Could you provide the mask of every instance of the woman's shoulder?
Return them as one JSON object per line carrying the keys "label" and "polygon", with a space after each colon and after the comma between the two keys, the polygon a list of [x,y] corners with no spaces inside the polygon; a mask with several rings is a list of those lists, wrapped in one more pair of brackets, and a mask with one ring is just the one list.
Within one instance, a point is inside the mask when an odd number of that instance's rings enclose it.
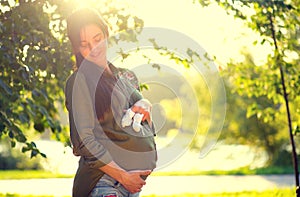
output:
{"label": "woman's shoulder", "polygon": [[78,70],[74,70],[76,71],[73,71],[67,79],[66,82],[66,86],[67,86],[74,83],[74,81],[78,73]]}
{"label": "woman's shoulder", "polygon": [[136,89],[139,89],[139,82],[137,77],[135,73],[131,70],[126,68],[122,68],[118,67],[117,70],[118,70],[117,74],[119,78],[121,78],[125,79],[131,83]]}
{"label": "woman's shoulder", "polygon": [[73,87],[74,83],[79,84],[86,83],[85,75],[77,70],[76,70],[67,78],[65,86],[65,89],[73,89]]}

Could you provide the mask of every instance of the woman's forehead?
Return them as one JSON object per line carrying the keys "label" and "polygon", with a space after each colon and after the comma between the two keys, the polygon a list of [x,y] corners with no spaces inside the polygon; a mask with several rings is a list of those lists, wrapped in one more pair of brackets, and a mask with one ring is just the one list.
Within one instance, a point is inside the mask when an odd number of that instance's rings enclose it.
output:
{"label": "woman's forehead", "polygon": [[91,25],[87,25],[82,28],[81,27],[80,33],[80,37],[81,41],[86,41],[90,40],[94,38],[100,34],[101,35],[103,35],[103,33],[101,29],[101,28],[94,24],[89,24]]}

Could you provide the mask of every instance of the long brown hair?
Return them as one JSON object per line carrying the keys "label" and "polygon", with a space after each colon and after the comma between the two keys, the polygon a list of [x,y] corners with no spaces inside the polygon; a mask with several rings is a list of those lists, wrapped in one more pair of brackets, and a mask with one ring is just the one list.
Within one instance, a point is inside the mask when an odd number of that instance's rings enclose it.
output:
{"label": "long brown hair", "polygon": [[109,73],[105,71],[104,71],[99,80],[97,84],[95,95],[95,109],[98,120],[104,120],[104,116],[106,112],[110,112],[111,110],[111,103],[112,93],[117,81],[116,78]]}
{"label": "long brown hair", "polygon": [[94,24],[98,26],[101,29],[107,39],[109,35],[108,28],[108,27],[104,20],[101,16],[95,9],[89,8],[80,8],[82,9],[75,10],[67,19],[67,34],[71,42],[73,50],[73,52],[76,58],[76,64],[77,68],[79,68],[84,58],[79,51],[80,43],[80,32],[83,27],[90,24]]}
{"label": "long brown hair", "polygon": [[[100,28],[104,34],[107,39],[109,35],[108,31],[108,27],[100,15],[96,10],[89,8],[82,8],[74,11],[67,19],[67,33],[72,45],[73,51],[76,58],[76,64],[77,70],[82,63],[84,59],[79,50],[80,44],[80,33],[81,29],[87,25],[94,24]],[[101,75],[97,84],[95,95],[95,109],[97,116],[98,120],[102,120],[105,113],[111,110],[111,97],[114,86],[116,81],[115,77],[105,71]],[[89,63],[93,64],[92,62]]]}

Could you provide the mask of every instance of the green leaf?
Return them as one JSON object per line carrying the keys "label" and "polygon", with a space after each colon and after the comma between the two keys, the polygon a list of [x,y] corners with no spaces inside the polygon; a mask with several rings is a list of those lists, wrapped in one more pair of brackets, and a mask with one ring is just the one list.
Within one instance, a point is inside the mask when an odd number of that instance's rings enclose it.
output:
{"label": "green leaf", "polygon": [[15,125],[12,125],[11,129],[16,133],[14,134],[23,134],[23,133],[19,127]]}
{"label": "green leaf", "polygon": [[26,144],[29,149],[33,149],[33,148],[32,144],[27,142]]}
{"label": "green leaf", "polygon": [[0,133],[2,133],[6,127],[3,123],[0,122]]}
{"label": "green leaf", "polygon": [[16,142],[13,140],[11,140],[11,146],[13,149],[16,145]]}
{"label": "green leaf", "polygon": [[37,147],[35,143],[33,142],[31,142],[32,147],[36,148]]}
{"label": "green leaf", "polygon": [[300,132],[300,126],[298,125],[297,124],[294,128],[293,133],[293,135],[298,135]]}
{"label": "green leaf", "polygon": [[182,63],[185,68],[189,68],[190,66],[188,61],[184,59],[181,63]]}
{"label": "green leaf", "polygon": [[25,143],[27,140],[23,133],[21,134],[20,134],[16,136],[15,135],[15,139],[19,142]]}
{"label": "green leaf", "polygon": [[152,67],[155,68],[159,71],[161,68],[162,67],[158,64],[152,64]]}
{"label": "green leaf", "polygon": [[29,121],[29,116],[25,113],[21,113],[19,114],[19,118],[21,122],[22,123],[28,123]]}
{"label": "green leaf", "polygon": [[38,90],[32,90],[32,96],[36,101],[40,96],[40,94]]}
{"label": "green leaf", "polygon": [[252,105],[247,108],[247,112],[246,117],[249,118],[254,115],[256,114],[258,109],[257,110],[258,107],[256,103],[253,103]]}
{"label": "green leaf", "polygon": [[55,124],[52,119],[48,116],[47,118],[47,122],[49,125],[51,129],[56,130]]}
{"label": "green leaf", "polygon": [[14,137],[14,135],[12,131],[9,131],[8,136],[9,134],[9,137],[13,139]]}
{"label": "green leaf", "polygon": [[0,88],[1,86],[3,90],[5,90],[8,95],[12,95],[12,91],[11,88],[0,79]]}
{"label": "green leaf", "polygon": [[194,51],[192,49],[188,48],[187,51],[188,56],[192,58],[192,57],[194,53]]}
{"label": "green leaf", "polygon": [[34,148],[31,152],[31,158],[36,157],[34,156],[38,156],[37,155],[39,152],[35,149]]}
{"label": "green leaf", "polygon": [[22,75],[22,77],[25,81],[29,81],[30,79],[29,80],[29,75],[27,71],[24,69],[22,71],[21,77]]}
{"label": "green leaf", "polygon": [[41,156],[45,158],[47,158],[46,154],[42,153],[40,153]]}
{"label": "green leaf", "polygon": [[149,86],[146,84],[144,83],[139,85],[142,92],[144,90],[149,90]]}
{"label": "green leaf", "polygon": [[43,132],[45,129],[45,127],[43,123],[34,123],[34,129],[38,131],[39,132]]}
{"label": "green leaf", "polygon": [[22,147],[22,151],[21,149],[22,153],[24,153],[30,150],[30,148],[28,147]]}
{"label": "green leaf", "polygon": [[49,116],[49,115],[46,108],[42,106],[39,106],[39,110],[44,116],[48,118]]}

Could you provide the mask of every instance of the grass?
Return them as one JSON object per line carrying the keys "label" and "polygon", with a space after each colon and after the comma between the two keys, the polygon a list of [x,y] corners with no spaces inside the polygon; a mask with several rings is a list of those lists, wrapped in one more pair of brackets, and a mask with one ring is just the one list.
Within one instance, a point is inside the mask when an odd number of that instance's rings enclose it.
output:
{"label": "grass", "polygon": [[[188,193],[172,195],[167,195],[163,196],[157,195],[141,196],[144,197],[205,197],[271,197],[295,197],[295,188],[279,188],[281,189],[268,190],[260,192],[258,191],[233,192],[231,193],[225,192],[221,193],[203,194],[196,194]],[[191,175],[240,175],[269,174],[293,174],[293,168],[283,168],[275,167],[263,168],[251,170],[247,167],[242,168],[230,171],[204,171],[175,172],[154,172],[153,175],[155,176],[170,175],[168,176]],[[20,179],[43,178],[73,178],[73,175],[67,175],[43,171],[28,170],[24,171],[16,170],[11,170],[7,171],[0,171],[0,179]],[[47,195],[32,195],[10,194],[1,194],[0,192],[0,197],[54,197]],[[65,197],[70,197],[69,195]]]}
{"label": "grass", "polygon": [[52,197],[54,196],[50,196],[42,195],[44,196],[38,195],[40,196],[32,195],[27,195],[13,194],[0,194],[0,197]]}
{"label": "grass", "polygon": [[[295,195],[295,190],[291,188],[284,188],[282,189],[268,190],[260,192],[256,191],[236,192],[229,193],[229,192],[218,193],[206,194],[195,194],[187,193],[181,194],[171,195],[157,196],[159,195],[141,196],[144,197],[294,197]],[[0,197],[53,197],[51,196],[39,196],[29,195],[9,194],[0,194]]]}
{"label": "grass", "polygon": [[292,174],[294,173],[293,168],[281,167],[270,167],[254,169],[250,169],[249,167],[243,167],[234,170],[226,171],[217,170],[209,171],[192,171],[182,172],[178,171],[170,172],[156,172],[152,173],[152,176],[185,176],[204,175],[268,175],[272,174],[272,175],[276,174],[280,175],[281,174]]}
{"label": "grass", "polygon": [[[184,176],[207,175],[257,175],[280,174],[293,174],[293,168],[273,167],[254,169],[249,169],[249,167],[244,167],[235,170],[227,171],[216,171],[218,170],[212,171],[197,171],[179,172],[181,171],[173,172],[156,172],[152,173],[152,176]],[[75,176],[73,175],[69,175],[49,172],[40,170],[41,171],[35,170],[23,170],[25,171],[19,170],[0,170],[0,180],[7,179],[21,179],[44,178],[72,178]]]}
{"label": "grass", "polygon": [[19,170],[2,170],[4,171],[0,171],[0,180],[14,179],[24,179],[43,178],[71,178],[74,176],[72,175],[67,175],[56,173],[49,172],[45,171],[33,170],[23,170],[25,171]]}
{"label": "grass", "polygon": [[193,194],[187,193],[174,195],[162,196],[151,195],[149,196],[142,196],[145,197],[295,197],[295,192],[294,190],[289,188],[286,188],[284,189],[268,190],[260,192],[256,191],[236,192],[225,192],[221,193],[203,194]]}

